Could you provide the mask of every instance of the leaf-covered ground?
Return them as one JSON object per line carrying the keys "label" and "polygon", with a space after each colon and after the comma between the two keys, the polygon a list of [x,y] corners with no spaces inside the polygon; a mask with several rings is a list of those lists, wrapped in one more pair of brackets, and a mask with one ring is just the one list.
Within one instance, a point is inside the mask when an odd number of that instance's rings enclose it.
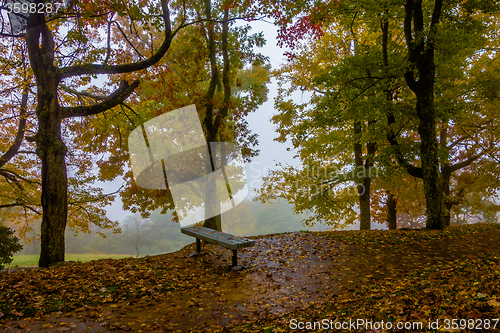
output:
{"label": "leaf-covered ground", "polygon": [[[364,319],[374,323],[421,322],[425,331],[434,332],[439,330],[428,328],[429,323],[438,320],[442,330],[453,323],[457,331],[474,331],[473,327],[490,320],[490,329],[481,331],[500,331],[500,322],[492,329],[500,315],[500,225],[479,224],[472,226],[452,227],[443,232],[423,230],[315,232],[300,232],[258,237],[255,247],[239,251],[239,262],[249,268],[241,271],[228,270],[231,252],[218,246],[203,244],[204,254],[188,258],[194,248],[192,244],[174,253],[137,259],[106,259],[83,263],[73,263],[47,269],[33,269],[0,273],[0,330],[7,332],[114,332],[221,331],[278,332],[317,322],[332,325]],[[381,328],[351,327],[345,330],[383,332]],[[446,319],[468,319],[469,322],[447,322]]]}

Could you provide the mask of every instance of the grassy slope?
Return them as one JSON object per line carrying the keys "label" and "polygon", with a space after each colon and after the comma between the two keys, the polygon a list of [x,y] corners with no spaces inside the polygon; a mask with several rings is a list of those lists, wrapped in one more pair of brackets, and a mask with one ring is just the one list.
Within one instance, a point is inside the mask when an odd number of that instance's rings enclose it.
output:
{"label": "grassy slope", "polygon": [[[67,253],[65,256],[67,261],[71,261],[84,262],[93,260],[111,258],[115,259],[124,258],[130,257],[130,255],[122,254],[75,254]],[[38,263],[39,255],[15,255],[11,264],[5,267],[11,267],[20,266],[18,267],[27,266],[36,266]]]}

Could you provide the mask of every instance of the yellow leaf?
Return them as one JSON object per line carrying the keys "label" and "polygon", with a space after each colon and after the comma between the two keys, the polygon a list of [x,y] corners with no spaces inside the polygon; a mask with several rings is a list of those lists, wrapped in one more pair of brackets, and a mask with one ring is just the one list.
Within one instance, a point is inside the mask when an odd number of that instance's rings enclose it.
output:
{"label": "yellow leaf", "polygon": [[495,306],[496,307],[500,306],[500,302],[499,302],[495,299],[491,299],[493,300],[489,300],[487,303],[491,306]]}

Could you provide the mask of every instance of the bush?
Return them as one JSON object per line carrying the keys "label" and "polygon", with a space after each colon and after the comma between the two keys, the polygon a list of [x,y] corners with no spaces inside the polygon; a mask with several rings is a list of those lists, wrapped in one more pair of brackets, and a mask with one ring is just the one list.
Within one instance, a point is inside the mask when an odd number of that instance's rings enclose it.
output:
{"label": "bush", "polygon": [[0,226],[0,269],[4,267],[4,265],[10,264],[13,260],[12,255],[20,250],[24,247],[19,243],[19,239],[13,235],[14,231],[9,228],[4,226]]}

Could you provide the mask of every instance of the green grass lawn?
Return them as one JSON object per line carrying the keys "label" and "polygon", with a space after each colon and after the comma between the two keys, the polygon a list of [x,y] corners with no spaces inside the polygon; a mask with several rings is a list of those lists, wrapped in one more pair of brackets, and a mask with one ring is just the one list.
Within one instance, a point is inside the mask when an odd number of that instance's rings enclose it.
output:
{"label": "green grass lawn", "polygon": [[[65,256],[66,261],[77,261],[84,262],[98,259],[109,258],[124,258],[131,257],[131,255],[123,254],[71,254],[67,253]],[[39,255],[15,255],[11,264],[5,267],[24,266],[38,266]]]}

